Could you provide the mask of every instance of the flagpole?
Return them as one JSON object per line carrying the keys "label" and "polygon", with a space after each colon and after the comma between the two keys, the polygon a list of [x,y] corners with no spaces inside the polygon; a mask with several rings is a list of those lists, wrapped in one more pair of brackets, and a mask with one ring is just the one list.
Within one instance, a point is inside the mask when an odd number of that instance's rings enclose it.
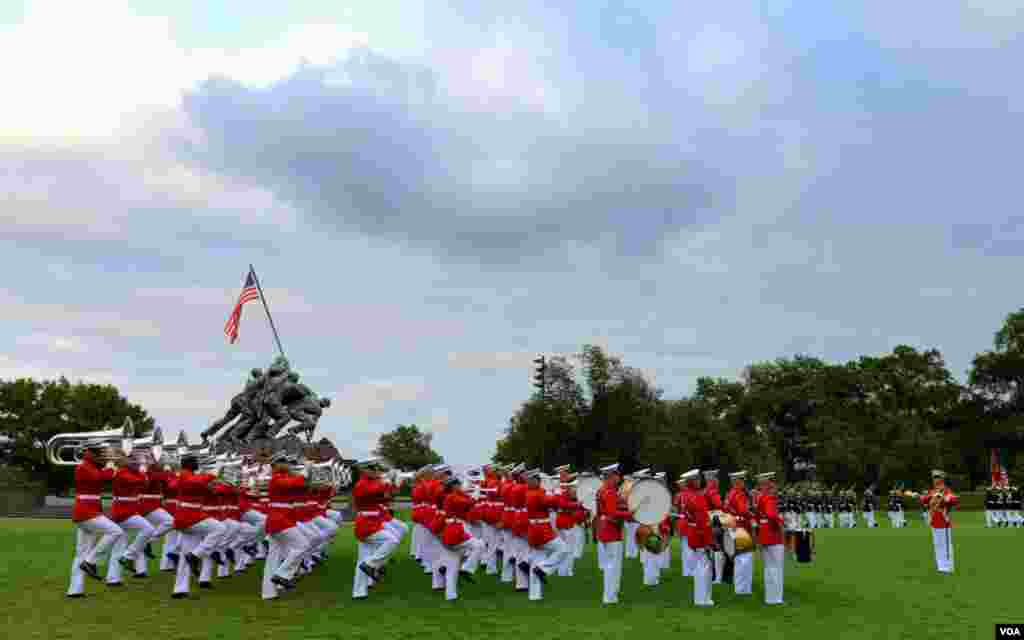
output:
{"label": "flagpole", "polygon": [[277,345],[282,357],[286,357],[282,346],[268,306],[257,275],[252,264],[250,264],[250,271],[253,276],[255,282],[270,325]]}

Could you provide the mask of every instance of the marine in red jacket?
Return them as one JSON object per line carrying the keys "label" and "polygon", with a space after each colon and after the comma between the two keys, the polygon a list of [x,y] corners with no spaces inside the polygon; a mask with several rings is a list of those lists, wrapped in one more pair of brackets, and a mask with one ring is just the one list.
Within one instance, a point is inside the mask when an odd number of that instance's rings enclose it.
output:
{"label": "marine in red jacket", "polygon": [[622,541],[624,523],[632,519],[632,515],[626,508],[618,493],[617,481],[609,478],[598,492],[596,502],[598,519],[596,535],[599,542],[606,543]]}
{"label": "marine in red jacket", "polygon": [[[204,510],[212,493],[211,485],[216,479],[214,475],[206,473],[198,473],[198,459],[190,456],[183,459],[181,464],[182,469],[178,477],[178,503],[174,518],[174,526],[185,538],[180,544],[193,550],[185,554],[186,563],[178,563],[178,573],[174,589],[173,598],[187,597],[192,573],[200,574],[202,560],[211,557],[222,537],[224,526],[211,516],[212,512]],[[176,561],[176,554],[168,554]]]}
{"label": "marine in red jacket", "polygon": [[952,520],[949,513],[959,505],[959,499],[945,483],[945,473],[940,470],[933,470],[932,475],[934,487],[921,498],[922,506],[928,510],[933,540],[933,544],[937,568],[940,573],[951,575],[954,571],[954,554],[952,548]]}
{"label": "marine in red jacket", "polygon": [[456,485],[446,496],[444,500],[443,509],[446,515],[446,521],[441,537],[442,544],[448,547],[457,546],[472,538],[467,526],[469,513],[473,506],[473,500]]}
{"label": "marine in red jacket", "polygon": [[[101,498],[105,483],[112,481],[115,473],[112,463],[108,468],[101,468],[98,463],[96,454],[93,450],[87,449],[75,470],[75,501],[71,518],[78,528],[75,562],[73,562],[69,589],[66,595],[72,598],[79,598],[84,596],[84,577],[87,575],[95,579],[100,579],[96,565],[98,556],[109,550],[125,534],[121,528],[103,514]],[[103,448],[97,442],[96,449]]]}
{"label": "marine in red jacket", "polygon": [[770,605],[783,604],[784,578],[784,517],[779,513],[773,473],[758,474],[759,492],[755,508],[758,525],[757,535],[763,563],[765,598],[765,603]]}
{"label": "marine in red jacket", "polygon": [[733,478],[733,485],[727,494],[724,507],[726,512],[735,517],[737,527],[745,529],[749,533],[753,533],[753,514],[750,508],[750,498],[745,485],[742,475],[732,474],[738,476]]}
{"label": "marine in red jacket", "polygon": [[525,501],[529,525],[527,535],[528,542],[532,548],[539,549],[558,537],[551,523],[550,513],[560,508],[563,503],[563,497],[555,495],[549,496],[539,484],[539,475],[530,477],[525,495]]}
{"label": "marine in red jacket", "polygon": [[155,533],[155,527],[141,515],[141,497],[147,485],[146,475],[142,472],[139,458],[123,457],[112,481],[113,505],[111,519],[127,533],[134,531],[137,535],[129,546],[127,537],[122,537],[116,542],[112,552],[112,558],[117,557],[117,563],[109,563],[106,579],[108,585],[121,585],[122,568],[132,569],[137,577],[143,577],[147,574],[145,558],[143,554],[144,548]]}

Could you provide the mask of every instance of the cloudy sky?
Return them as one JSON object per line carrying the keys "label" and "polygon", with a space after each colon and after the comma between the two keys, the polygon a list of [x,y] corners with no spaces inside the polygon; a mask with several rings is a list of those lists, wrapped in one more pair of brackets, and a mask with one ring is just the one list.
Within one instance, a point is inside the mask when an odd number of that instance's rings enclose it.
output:
{"label": "cloudy sky", "polygon": [[228,346],[221,330],[250,262],[260,275],[287,354],[312,388],[335,400],[320,426],[349,455],[362,456],[396,423],[414,422],[433,431],[438,451],[454,464],[481,462],[530,387],[530,360],[538,353],[573,352],[586,342],[601,344],[647,372],[673,398],[689,393],[700,375],[735,377],[748,362],[805,353],[837,361],[906,344],[939,348],[961,380],[974,353],[987,348],[1004,315],[1021,304],[1012,293],[1024,243],[1021,179],[1024,6],[1019,0],[971,0],[838,3],[625,1],[569,3],[523,0],[512,10],[479,8],[503,3],[376,0],[372,2],[7,2],[0,3],[0,56],[4,88],[0,106],[1,378],[59,376],[116,384],[173,435],[182,427],[193,437],[224,409],[251,366],[266,366],[275,350],[262,309],[246,306],[238,345]]}

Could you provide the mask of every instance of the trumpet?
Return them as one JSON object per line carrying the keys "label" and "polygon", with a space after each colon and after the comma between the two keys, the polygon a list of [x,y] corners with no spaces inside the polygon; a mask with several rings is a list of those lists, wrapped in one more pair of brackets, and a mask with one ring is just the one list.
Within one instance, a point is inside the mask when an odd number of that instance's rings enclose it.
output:
{"label": "trumpet", "polygon": [[242,460],[239,458],[234,458],[227,453],[217,457],[217,470],[216,474],[219,481],[233,487],[238,487],[242,485],[243,481],[243,473]]}
{"label": "trumpet", "polygon": [[49,462],[56,466],[75,466],[82,461],[82,457],[87,449],[101,449],[98,458],[101,464],[118,460],[133,446],[129,442],[134,439],[134,432],[129,418],[121,428],[117,428],[87,432],[65,433],[55,435],[46,443],[46,455]]}
{"label": "trumpet", "polygon": [[[151,456],[156,464],[161,460],[163,452],[163,436],[160,427],[155,427],[152,433],[148,436],[141,438],[134,438],[127,440],[124,447],[125,455],[137,457],[140,461],[144,461]],[[130,424],[130,418],[128,420]]]}
{"label": "trumpet", "polygon": [[406,482],[414,479],[416,475],[416,472],[403,472],[399,469],[393,468],[387,471],[386,479],[391,484],[397,487],[400,486]]}

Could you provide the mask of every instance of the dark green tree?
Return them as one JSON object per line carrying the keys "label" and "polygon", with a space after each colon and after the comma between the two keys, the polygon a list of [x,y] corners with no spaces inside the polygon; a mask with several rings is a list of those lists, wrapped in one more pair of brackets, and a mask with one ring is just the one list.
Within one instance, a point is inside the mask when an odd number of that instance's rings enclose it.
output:
{"label": "dark green tree", "polygon": [[393,465],[404,471],[411,471],[429,464],[439,464],[444,459],[431,448],[432,434],[428,432],[421,432],[415,424],[410,425],[399,425],[392,431],[380,436],[374,455],[387,459]]}

